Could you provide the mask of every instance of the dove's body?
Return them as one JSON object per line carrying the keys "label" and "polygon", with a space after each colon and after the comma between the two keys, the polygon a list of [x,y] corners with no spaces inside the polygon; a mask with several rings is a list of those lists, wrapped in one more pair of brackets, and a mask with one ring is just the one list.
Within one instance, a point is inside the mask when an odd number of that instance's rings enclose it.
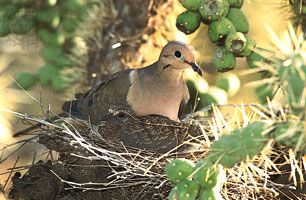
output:
{"label": "dove's body", "polygon": [[189,93],[186,85],[182,77],[183,70],[191,66],[195,70],[201,74],[199,68],[195,63],[195,59],[192,48],[180,42],[171,42],[165,46],[161,53],[159,60],[155,63],[149,66],[140,69],[124,70],[108,76],[95,87],[86,93],[78,97],[77,100],[66,102],[63,106],[63,110],[79,118],[90,119],[93,124],[96,124],[107,114],[110,107],[119,104],[131,107],[137,116],[150,115],[154,114],[164,116],[176,121],[178,121],[179,113],[189,99]]}

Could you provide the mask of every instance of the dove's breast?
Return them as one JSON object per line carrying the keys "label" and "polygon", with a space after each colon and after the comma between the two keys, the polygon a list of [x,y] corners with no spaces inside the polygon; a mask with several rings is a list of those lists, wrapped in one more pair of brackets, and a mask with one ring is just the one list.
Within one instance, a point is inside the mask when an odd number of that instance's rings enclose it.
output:
{"label": "dove's breast", "polygon": [[179,108],[183,98],[185,92],[185,88],[183,79],[165,80],[159,80],[159,77],[150,76],[149,78],[143,77],[137,77],[139,75],[135,69],[130,75],[131,86],[128,92],[127,99],[128,103],[138,116],[149,115],[155,114],[156,115],[161,115],[169,118],[173,120],[178,121],[178,116]]}

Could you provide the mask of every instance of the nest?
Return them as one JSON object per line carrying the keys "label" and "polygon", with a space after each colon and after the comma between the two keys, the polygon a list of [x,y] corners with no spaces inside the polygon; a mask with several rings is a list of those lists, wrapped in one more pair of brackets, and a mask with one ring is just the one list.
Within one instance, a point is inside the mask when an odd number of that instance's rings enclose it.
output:
{"label": "nest", "polygon": [[[45,145],[47,151],[53,155],[52,159],[37,162],[29,166],[16,167],[16,162],[10,173],[16,172],[12,178],[13,186],[8,194],[11,199],[124,199],[166,199],[173,185],[167,179],[164,170],[167,163],[176,158],[182,158],[191,160],[195,163],[207,155],[211,143],[221,134],[216,123],[220,123],[220,113],[215,113],[218,118],[204,119],[206,126],[202,123],[197,125],[202,133],[195,136],[189,135],[179,144],[174,148],[164,153],[154,152],[144,149],[127,146],[123,142],[119,142],[107,140],[87,122],[69,118],[61,118],[51,123],[37,118],[18,114],[23,119],[41,121],[44,125],[27,134],[32,138],[17,142],[18,145],[34,142]],[[221,191],[222,195],[225,199],[278,199],[282,188],[296,189],[288,184],[278,184],[273,182],[273,176],[286,173],[279,170],[284,164],[274,162],[284,156],[291,157],[284,149],[278,148],[279,153],[273,148],[271,142],[262,154],[255,157],[252,161],[238,164],[233,169],[227,169],[227,179]],[[17,171],[27,169],[27,173],[23,175]],[[7,159],[3,158],[1,162]]]}

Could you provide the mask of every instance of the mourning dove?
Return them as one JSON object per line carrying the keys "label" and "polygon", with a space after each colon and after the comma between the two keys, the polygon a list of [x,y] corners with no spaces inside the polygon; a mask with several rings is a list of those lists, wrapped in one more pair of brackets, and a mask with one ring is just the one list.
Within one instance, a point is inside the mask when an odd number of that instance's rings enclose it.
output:
{"label": "mourning dove", "polygon": [[109,111],[109,112],[100,122],[98,131],[102,138],[109,143],[113,143],[117,144],[122,143],[126,146],[133,147],[153,152],[164,153],[169,151],[181,144],[188,135],[197,136],[201,134],[201,129],[197,126],[189,124],[184,124],[180,122],[174,121],[166,117],[158,115],[153,115],[137,116],[134,111],[124,106],[113,106]]}
{"label": "mourning dove", "polygon": [[195,55],[193,47],[177,41],[173,41],[164,46],[160,54],[158,61],[146,67],[138,69],[128,69],[109,75],[96,86],[84,94],[78,95],[76,100],[65,102],[62,108],[65,112],[70,113],[71,115],[81,119],[89,119],[95,125],[107,114],[110,107],[117,104],[130,106],[137,116],[150,115],[152,114],[164,116],[176,121],[179,121],[179,116],[184,106],[189,101],[189,94],[188,89],[183,79],[182,74],[185,69],[190,68],[202,75],[201,70],[195,61]]}

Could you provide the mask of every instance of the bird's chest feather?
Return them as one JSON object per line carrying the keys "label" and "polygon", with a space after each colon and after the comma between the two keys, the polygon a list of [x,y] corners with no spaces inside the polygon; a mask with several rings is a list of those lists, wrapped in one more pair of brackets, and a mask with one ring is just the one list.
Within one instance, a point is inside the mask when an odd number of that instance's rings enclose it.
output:
{"label": "bird's chest feather", "polygon": [[131,81],[132,85],[128,93],[127,100],[129,104],[138,116],[154,114],[165,116],[173,120],[178,121],[178,112],[180,104],[183,98],[184,90],[184,84],[183,80],[149,80],[151,79],[145,80],[140,81]]}

